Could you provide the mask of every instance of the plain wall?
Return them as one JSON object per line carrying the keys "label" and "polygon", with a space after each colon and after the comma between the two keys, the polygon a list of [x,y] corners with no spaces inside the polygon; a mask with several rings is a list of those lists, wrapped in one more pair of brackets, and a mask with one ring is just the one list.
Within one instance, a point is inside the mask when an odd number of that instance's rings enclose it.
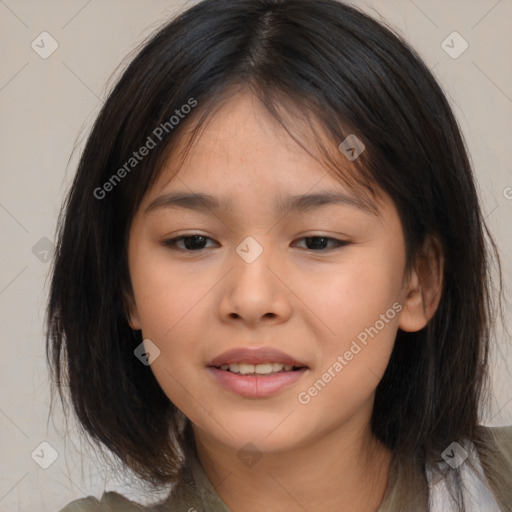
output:
{"label": "plain wall", "polygon": [[[2,55],[0,74],[0,224],[2,236],[0,274],[0,307],[3,332],[0,365],[0,511],[55,512],[72,500],[87,495],[100,496],[105,487],[137,499],[137,486],[125,487],[121,475],[99,471],[94,458],[80,452],[87,447],[74,436],[64,443],[54,426],[63,427],[59,406],[49,420],[49,381],[45,356],[43,318],[48,286],[47,277],[58,212],[76,168],[77,153],[71,155],[76,140],[80,149],[105,96],[107,81],[125,55],[188,2],[166,0],[72,0],[66,1],[0,0],[0,36]],[[487,220],[498,244],[504,265],[505,285],[509,291],[512,281],[512,138],[512,72],[509,36],[512,31],[512,2],[505,0],[374,0],[366,2],[352,1],[375,17],[381,17],[403,34],[431,68],[447,94],[465,136],[474,165]],[[500,329],[492,361],[492,408],[483,422],[489,425],[512,424],[512,393],[510,383],[510,341]],[[469,43],[467,50],[456,59],[447,54],[440,44],[455,30]],[[48,469],[41,468],[30,455],[34,452],[49,457],[50,449],[39,443],[48,442],[59,455]],[[58,49],[45,60],[31,46],[33,41],[47,51],[51,40],[39,41],[44,30],[58,42]],[[453,52],[462,42],[455,39]],[[507,309],[508,329],[512,314]]]}

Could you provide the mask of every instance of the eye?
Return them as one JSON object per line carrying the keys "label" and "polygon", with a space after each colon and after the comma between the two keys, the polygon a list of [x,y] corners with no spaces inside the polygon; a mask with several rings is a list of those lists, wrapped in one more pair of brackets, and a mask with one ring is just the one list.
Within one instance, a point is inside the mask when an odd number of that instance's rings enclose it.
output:
{"label": "eye", "polygon": [[[321,251],[334,249],[338,247],[346,246],[349,242],[344,241],[329,237],[317,236],[313,236],[309,237],[304,237],[300,240],[306,240],[306,249],[316,251],[321,250]],[[325,246],[330,242],[333,243],[334,247],[332,246],[329,248]],[[308,243],[309,240],[312,243]]]}
{"label": "eye", "polygon": [[[189,252],[196,252],[201,250],[205,248],[204,245],[207,240],[213,240],[208,237],[198,234],[192,235],[186,235],[178,237],[173,239],[165,240],[161,243],[167,247],[175,248]],[[177,245],[182,242],[184,242],[184,247]]]}
{"label": "eye", "polygon": [[[213,239],[200,234],[195,234],[191,235],[185,235],[171,239],[162,241],[163,245],[172,249],[176,248],[183,251],[190,252],[197,252],[207,248],[205,245],[208,240],[213,241]],[[316,252],[321,251],[328,251],[350,244],[348,242],[330,237],[316,236],[309,237],[304,237],[299,240],[306,240],[306,245],[305,249],[312,250]],[[183,242],[183,246],[179,245]]]}

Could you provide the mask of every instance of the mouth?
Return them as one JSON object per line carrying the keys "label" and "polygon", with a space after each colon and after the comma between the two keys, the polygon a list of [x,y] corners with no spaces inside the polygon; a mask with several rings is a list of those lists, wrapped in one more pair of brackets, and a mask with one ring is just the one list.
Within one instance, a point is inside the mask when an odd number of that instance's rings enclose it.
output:
{"label": "mouth", "polygon": [[246,398],[267,398],[275,395],[293,386],[310,373],[310,368],[303,362],[271,346],[255,347],[247,346],[231,349],[224,352],[208,363],[208,369],[213,381],[229,391]]}
{"label": "mouth", "polygon": [[308,367],[304,366],[296,366],[287,364],[270,362],[266,363],[251,364],[249,363],[237,363],[223,364],[219,366],[211,366],[207,368],[212,378],[212,382],[233,393],[244,398],[261,399],[272,397],[298,384],[310,371]]}
{"label": "mouth", "polygon": [[275,362],[267,362],[254,364],[248,363],[239,363],[224,364],[217,366],[213,366],[213,368],[238,375],[243,375],[261,377],[266,377],[278,374],[297,371],[308,368],[307,366],[303,365],[286,364]]}
{"label": "mouth", "polygon": [[208,366],[222,371],[240,375],[248,375],[265,376],[287,372],[297,371],[308,367],[305,363],[277,349],[270,346],[264,347],[246,347],[234,348],[224,352],[209,362]]}

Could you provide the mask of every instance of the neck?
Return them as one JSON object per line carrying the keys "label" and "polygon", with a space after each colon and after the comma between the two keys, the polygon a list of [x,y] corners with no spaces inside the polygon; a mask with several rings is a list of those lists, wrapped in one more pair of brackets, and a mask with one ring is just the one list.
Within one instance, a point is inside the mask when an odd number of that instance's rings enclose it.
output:
{"label": "neck", "polygon": [[391,452],[377,441],[368,430],[361,434],[357,429],[336,429],[307,444],[278,453],[265,453],[251,465],[250,459],[244,464],[240,459],[240,451],[219,444],[204,432],[194,428],[194,434],[198,456],[205,473],[221,498],[233,512],[301,512],[312,510],[319,512],[335,511],[344,512],[376,512],[382,502],[387,486]]}

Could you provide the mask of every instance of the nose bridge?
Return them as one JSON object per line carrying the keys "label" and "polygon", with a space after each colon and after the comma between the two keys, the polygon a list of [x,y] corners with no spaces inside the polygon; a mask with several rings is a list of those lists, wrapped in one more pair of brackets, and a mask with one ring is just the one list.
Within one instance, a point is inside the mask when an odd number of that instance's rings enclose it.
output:
{"label": "nose bridge", "polygon": [[224,295],[221,304],[221,314],[231,317],[235,316],[251,322],[256,322],[265,316],[280,317],[286,317],[289,313],[289,306],[284,287],[276,275],[279,266],[277,252],[270,247],[270,237],[264,237],[248,236],[237,246],[231,260],[234,267],[228,278],[228,284],[224,291]]}
{"label": "nose bridge", "polygon": [[274,260],[274,267],[277,262],[276,255],[276,251],[271,248],[270,237],[265,237],[261,236],[247,236],[236,248],[233,263],[235,267],[234,271],[236,284],[240,284],[251,288],[253,294],[252,288],[260,289],[266,293],[271,292],[272,284],[268,281],[274,281],[275,278],[269,268]]}

